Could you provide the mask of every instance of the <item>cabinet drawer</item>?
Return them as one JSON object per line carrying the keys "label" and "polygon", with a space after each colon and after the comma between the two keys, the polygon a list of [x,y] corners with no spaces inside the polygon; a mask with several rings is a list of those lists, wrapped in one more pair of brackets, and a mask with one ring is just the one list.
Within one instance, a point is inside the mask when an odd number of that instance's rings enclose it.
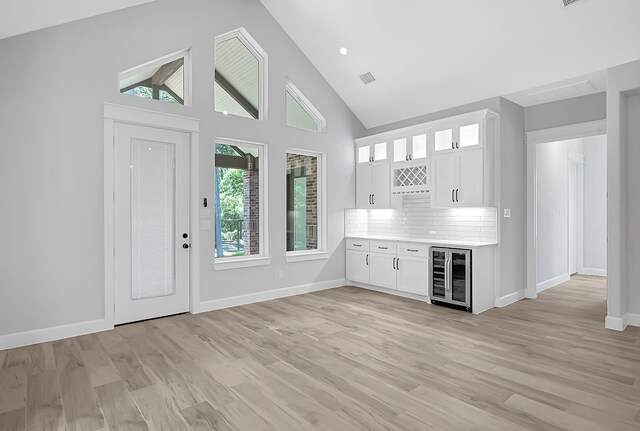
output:
{"label": "cabinet drawer", "polygon": [[429,246],[426,244],[406,242],[398,242],[398,255],[408,256],[423,257],[429,257]]}
{"label": "cabinet drawer", "polygon": [[365,239],[349,238],[347,238],[346,243],[346,248],[349,250],[369,251],[370,247],[370,241]]}
{"label": "cabinet drawer", "polygon": [[370,251],[373,253],[391,254],[396,255],[396,241],[387,241],[371,240],[370,243]]}

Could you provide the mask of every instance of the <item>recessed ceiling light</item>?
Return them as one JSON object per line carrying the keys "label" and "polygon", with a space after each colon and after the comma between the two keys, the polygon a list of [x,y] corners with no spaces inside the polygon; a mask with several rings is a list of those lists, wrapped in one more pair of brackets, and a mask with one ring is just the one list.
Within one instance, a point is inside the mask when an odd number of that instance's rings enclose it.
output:
{"label": "recessed ceiling light", "polygon": [[341,47],[339,51],[342,56],[347,55],[348,52],[346,48],[345,47]]}

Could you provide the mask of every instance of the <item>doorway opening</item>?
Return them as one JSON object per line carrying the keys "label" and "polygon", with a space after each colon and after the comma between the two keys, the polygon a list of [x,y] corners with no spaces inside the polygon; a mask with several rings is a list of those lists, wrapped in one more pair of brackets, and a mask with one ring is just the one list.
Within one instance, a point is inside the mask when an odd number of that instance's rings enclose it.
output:
{"label": "doorway opening", "polygon": [[[539,293],[567,282],[573,278],[598,277],[602,286],[606,286],[607,262],[607,153],[606,125],[603,121],[550,130],[529,133],[527,138],[528,150],[528,215],[530,219],[528,230],[528,262],[529,270],[526,296],[533,299]],[[606,301],[606,289],[602,289],[602,299]]]}

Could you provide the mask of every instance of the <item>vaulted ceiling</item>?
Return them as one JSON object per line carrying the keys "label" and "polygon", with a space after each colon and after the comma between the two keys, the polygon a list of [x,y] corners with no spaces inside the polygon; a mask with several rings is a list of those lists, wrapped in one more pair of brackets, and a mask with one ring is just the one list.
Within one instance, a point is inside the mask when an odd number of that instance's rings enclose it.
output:
{"label": "vaulted ceiling", "polygon": [[[363,123],[368,128],[483,99],[502,95],[522,104],[533,104],[550,97],[603,90],[602,70],[640,58],[640,25],[636,24],[640,13],[640,0],[581,0],[566,8],[560,0],[260,0]],[[0,18],[0,39],[14,35],[152,1],[147,0],[3,0]],[[358,75],[370,70],[378,81],[364,86]],[[349,53],[343,57],[338,51],[345,46]]]}
{"label": "vaulted ceiling", "polygon": [[[640,0],[582,0],[565,8],[562,0],[347,0],[260,0],[364,124],[368,128],[496,96],[505,95],[558,82],[571,86],[571,79],[596,72],[640,58]],[[379,81],[365,86],[358,76],[370,70]],[[342,46],[348,49],[345,57],[338,52]]]}

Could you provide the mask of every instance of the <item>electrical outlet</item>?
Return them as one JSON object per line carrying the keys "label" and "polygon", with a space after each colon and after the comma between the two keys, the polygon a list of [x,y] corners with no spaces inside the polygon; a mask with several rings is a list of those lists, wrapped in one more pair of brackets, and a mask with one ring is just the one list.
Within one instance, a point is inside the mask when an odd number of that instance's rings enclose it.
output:
{"label": "electrical outlet", "polygon": [[511,210],[509,209],[504,209],[504,218],[510,218],[511,216]]}

